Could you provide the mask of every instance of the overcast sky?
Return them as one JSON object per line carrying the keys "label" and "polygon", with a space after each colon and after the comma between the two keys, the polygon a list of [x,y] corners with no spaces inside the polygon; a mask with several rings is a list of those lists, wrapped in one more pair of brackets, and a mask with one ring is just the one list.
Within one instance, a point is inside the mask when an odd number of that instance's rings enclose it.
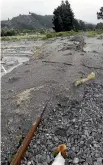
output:
{"label": "overcast sky", "polygon": [[[30,12],[33,12],[39,14],[45,15],[46,14],[53,14],[53,11],[59,4],[60,6],[61,0],[2,0],[2,8],[1,17],[2,19],[6,19],[11,18],[20,14],[28,14],[30,10]],[[97,19],[96,12],[99,11],[100,7],[103,6],[103,0],[69,0],[69,1],[74,12],[76,18],[81,19],[87,22],[97,23]]]}

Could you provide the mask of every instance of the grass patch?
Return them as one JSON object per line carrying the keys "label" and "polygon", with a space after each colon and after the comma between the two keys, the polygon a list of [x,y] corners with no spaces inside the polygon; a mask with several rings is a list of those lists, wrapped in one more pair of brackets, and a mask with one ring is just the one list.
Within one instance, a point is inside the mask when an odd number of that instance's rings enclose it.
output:
{"label": "grass patch", "polygon": [[82,32],[68,31],[64,32],[55,32],[47,33],[43,39],[53,38],[58,37],[60,37],[73,36],[82,34]]}
{"label": "grass patch", "polygon": [[96,37],[102,35],[103,37],[103,30],[98,30],[100,31],[90,31],[86,32],[86,36],[89,37]]}
{"label": "grass patch", "polygon": [[[38,38],[46,40],[45,39],[60,37],[74,36],[78,35],[82,35],[82,31],[76,32],[72,30],[73,31],[59,32],[49,32],[45,34],[24,34],[13,36],[0,37],[2,38],[0,39],[5,41],[12,40],[25,40],[25,39],[29,40],[38,39]],[[97,31],[87,31],[86,34],[87,37],[94,37],[103,36],[103,30],[99,30]]]}
{"label": "grass patch", "polygon": [[62,37],[71,36],[83,34],[80,32],[71,31],[67,31],[65,32],[51,32],[44,34],[29,34],[25,35],[21,34],[23,35],[11,36],[1,37],[1,40],[6,40],[4,41],[13,40],[23,40],[28,39],[29,40],[34,39],[38,39],[38,38],[42,39],[46,39],[58,37]]}
{"label": "grass patch", "polygon": [[1,40],[7,41],[12,40],[23,40],[28,39],[28,40],[41,38],[41,39],[46,36],[42,34],[37,35],[39,34],[32,34],[30,35],[21,35],[13,36],[1,37]]}

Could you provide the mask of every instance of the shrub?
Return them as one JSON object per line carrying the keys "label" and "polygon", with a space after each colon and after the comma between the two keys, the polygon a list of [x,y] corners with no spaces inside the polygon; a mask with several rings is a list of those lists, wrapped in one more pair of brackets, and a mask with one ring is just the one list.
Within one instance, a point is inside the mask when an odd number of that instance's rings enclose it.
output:
{"label": "shrub", "polygon": [[14,36],[18,34],[18,31],[13,29],[4,28],[2,29],[1,30],[1,36]]}
{"label": "shrub", "polygon": [[54,36],[53,33],[47,33],[46,36],[46,38],[52,38]]}
{"label": "shrub", "polygon": [[86,32],[87,37],[95,37],[99,35],[102,35],[103,33],[103,31],[101,30],[98,30],[94,31],[90,31]]}

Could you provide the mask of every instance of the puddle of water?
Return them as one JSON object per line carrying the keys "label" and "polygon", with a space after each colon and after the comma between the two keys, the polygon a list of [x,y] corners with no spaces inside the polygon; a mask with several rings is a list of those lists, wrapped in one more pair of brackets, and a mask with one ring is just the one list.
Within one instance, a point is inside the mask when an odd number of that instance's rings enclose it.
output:
{"label": "puddle of water", "polygon": [[29,58],[27,57],[20,57],[16,56],[14,57],[8,56],[3,57],[3,61],[2,59],[3,64],[2,64],[5,69],[7,72],[4,72],[2,69],[1,73],[1,77],[12,71],[14,69],[19,66],[24,62],[29,61]]}

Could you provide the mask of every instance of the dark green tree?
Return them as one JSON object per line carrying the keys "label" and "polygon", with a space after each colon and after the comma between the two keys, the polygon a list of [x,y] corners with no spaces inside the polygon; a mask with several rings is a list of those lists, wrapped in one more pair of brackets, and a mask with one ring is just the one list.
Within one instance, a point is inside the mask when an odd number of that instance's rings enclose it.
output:
{"label": "dark green tree", "polygon": [[74,19],[73,22],[74,30],[76,31],[81,30],[81,28],[78,20],[76,19]]}
{"label": "dark green tree", "polygon": [[85,29],[88,30],[95,30],[96,29],[96,25],[95,24],[87,23],[85,25]]}
{"label": "dark green tree", "polygon": [[85,23],[81,20],[79,21],[80,29],[80,30],[84,30],[85,32],[86,28]]}
{"label": "dark green tree", "polygon": [[62,0],[61,5],[56,8],[53,13],[53,23],[54,27],[53,28],[56,32],[65,31],[69,31],[73,29],[73,26],[74,14],[71,8],[70,3],[66,0],[65,2],[63,1]]}
{"label": "dark green tree", "polygon": [[100,10],[100,12],[97,12],[97,18],[99,19],[103,19],[103,7],[101,7]]}
{"label": "dark green tree", "polygon": [[100,29],[103,30],[103,23],[101,22],[99,23],[97,23],[96,28],[96,29]]}

